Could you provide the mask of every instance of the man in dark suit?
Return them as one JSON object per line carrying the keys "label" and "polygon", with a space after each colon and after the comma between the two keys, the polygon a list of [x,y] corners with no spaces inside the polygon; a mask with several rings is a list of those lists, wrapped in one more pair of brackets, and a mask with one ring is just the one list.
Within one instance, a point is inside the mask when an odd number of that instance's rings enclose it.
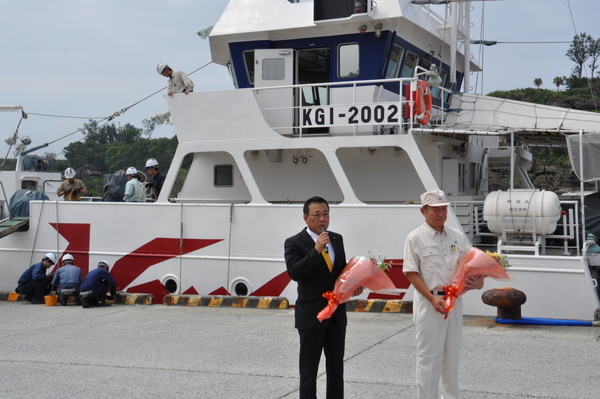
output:
{"label": "man in dark suit", "polygon": [[[300,338],[300,399],[316,399],[316,383],[320,358],[324,350],[326,358],[327,390],[327,399],[342,399],[344,394],[343,364],[347,318],[345,304],[339,305],[332,317],[321,322],[317,319],[317,315],[328,303],[322,294],[333,289],[336,280],[346,265],[346,259],[342,236],[327,230],[329,223],[329,207],[325,199],[318,197],[311,197],[304,203],[303,216],[307,227],[299,233],[285,241],[285,260],[289,276],[298,283],[298,296],[295,306],[295,326],[298,330]],[[356,290],[355,295],[360,295],[362,288]]]}

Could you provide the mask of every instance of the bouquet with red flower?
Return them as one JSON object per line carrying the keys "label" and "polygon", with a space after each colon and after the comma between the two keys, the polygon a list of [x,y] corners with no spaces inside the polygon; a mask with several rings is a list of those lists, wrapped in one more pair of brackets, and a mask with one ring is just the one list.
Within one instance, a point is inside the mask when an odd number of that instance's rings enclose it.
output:
{"label": "bouquet with red flower", "polygon": [[365,257],[358,256],[352,258],[348,263],[336,281],[333,290],[325,292],[323,296],[329,300],[328,304],[316,317],[321,321],[330,318],[339,305],[348,301],[358,287],[362,287],[367,288],[373,291],[382,291],[397,290],[393,283],[384,271],[386,264],[378,265],[375,260]]}
{"label": "bouquet with red flower", "polygon": [[509,280],[510,278],[505,269],[510,266],[505,256],[486,251],[485,252],[475,247],[473,247],[461,260],[457,266],[452,280],[452,284],[443,287],[445,304],[445,310],[449,312],[452,310],[458,297],[466,292],[466,284],[469,278],[490,277],[499,280]]}

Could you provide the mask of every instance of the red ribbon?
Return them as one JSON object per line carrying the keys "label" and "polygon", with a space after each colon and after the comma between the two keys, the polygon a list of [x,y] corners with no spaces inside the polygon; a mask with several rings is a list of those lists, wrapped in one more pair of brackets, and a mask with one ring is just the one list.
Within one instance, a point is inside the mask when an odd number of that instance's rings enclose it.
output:
{"label": "red ribbon", "polygon": [[[455,301],[458,297],[459,292],[459,288],[455,285],[448,285],[443,287],[443,290],[445,294],[442,298],[443,300],[447,300],[448,305],[449,304],[450,308],[449,310],[447,309],[448,313],[453,308],[454,306],[453,305]],[[448,314],[447,312],[444,316],[444,320],[448,318]]]}
{"label": "red ribbon", "polygon": [[445,300],[449,298],[453,298],[454,299],[458,298],[459,294],[458,296],[459,289],[457,286],[453,285],[448,285],[443,287],[443,290],[446,295],[443,296],[444,301]]}
{"label": "red ribbon", "polygon": [[340,304],[338,300],[337,301],[338,296],[337,294],[332,292],[333,291],[328,291],[324,293],[323,294],[322,296],[327,299],[331,304],[336,305],[336,306]]}

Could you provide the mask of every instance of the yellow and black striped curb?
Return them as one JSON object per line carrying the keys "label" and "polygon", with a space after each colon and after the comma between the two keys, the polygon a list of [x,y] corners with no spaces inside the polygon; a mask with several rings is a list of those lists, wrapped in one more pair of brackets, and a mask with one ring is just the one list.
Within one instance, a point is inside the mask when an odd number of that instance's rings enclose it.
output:
{"label": "yellow and black striped curb", "polygon": [[[109,300],[106,302],[110,303],[131,305],[135,304],[144,305],[149,305],[154,304],[154,299],[153,295],[149,294],[131,293],[118,293],[116,300]],[[13,292],[0,291],[0,300],[7,301],[24,301],[24,296]],[[74,297],[70,297],[70,302],[74,301]]]}
{"label": "yellow and black striped curb", "polygon": [[234,296],[207,296],[185,295],[168,295],[163,298],[163,303],[168,306],[176,305],[191,306],[224,307],[252,308],[267,309],[289,309],[289,301],[283,297],[268,297]]}
{"label": "yellow and black striped curb", "polygon": [[391,300],[349,300],[346,306],[347,311],[362,312],[371,312],[394,313],[400,313],[413,314],[413,301]]}
{"label": "yellow and black striped curb", "polygon": [[150,305],[154,304],[154,299],[153,295],[149,294],[131,293],[119,293],[114,303],[119,304],[131,305],[135,304],[142,305]]}
{"label": "yellow and black striped curb", "polygon": [[[247,308],[272,309],[287,309],[290,307],[288,299],[283,297],[225,296],[174,295],[166,295],[163,300],[163,304],[169,306],[177,305],[182,306],[230,307]],[[413,301],[391,300],[362,300],[358,299],[348,301],[346,306],[347,311],[362,312],[399,313],[413,314]],[[130,305],[151,305],[155,303],[153,295],[149,294],[131,293],[119,293],[115,301],[106,301],[110,303]],[[4,291],[0,291],[0,301],[24,301],[23,296],[12,292]]]}

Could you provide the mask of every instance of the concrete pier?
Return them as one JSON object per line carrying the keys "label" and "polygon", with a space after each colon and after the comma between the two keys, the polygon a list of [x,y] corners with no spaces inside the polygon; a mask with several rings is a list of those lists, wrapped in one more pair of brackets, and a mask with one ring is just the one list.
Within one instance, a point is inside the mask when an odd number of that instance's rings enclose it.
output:
{"label": "concrete pier", "polygon": [[[293,326],[293,309],[270,309],[126,304],[87,309],[75,305],[50,307],[22,302],[0,301],[0,396],[7,398],[156,398],[160,397],[218,399],[289,399],[298,397],[298,335]],[[492,318],[466,317],[460,371],[460,384],[464,399],[511,398],[594,399],[598,397],[600,361],[600,329],[591,327],[495,326]],[[394,398],[407,399],[415,397],[415,342],[412,315],[401,313],[349,312],[345,365],[346,399]],[[325,382],[322,373],[319,379],[319,398],[324,398]]]}

